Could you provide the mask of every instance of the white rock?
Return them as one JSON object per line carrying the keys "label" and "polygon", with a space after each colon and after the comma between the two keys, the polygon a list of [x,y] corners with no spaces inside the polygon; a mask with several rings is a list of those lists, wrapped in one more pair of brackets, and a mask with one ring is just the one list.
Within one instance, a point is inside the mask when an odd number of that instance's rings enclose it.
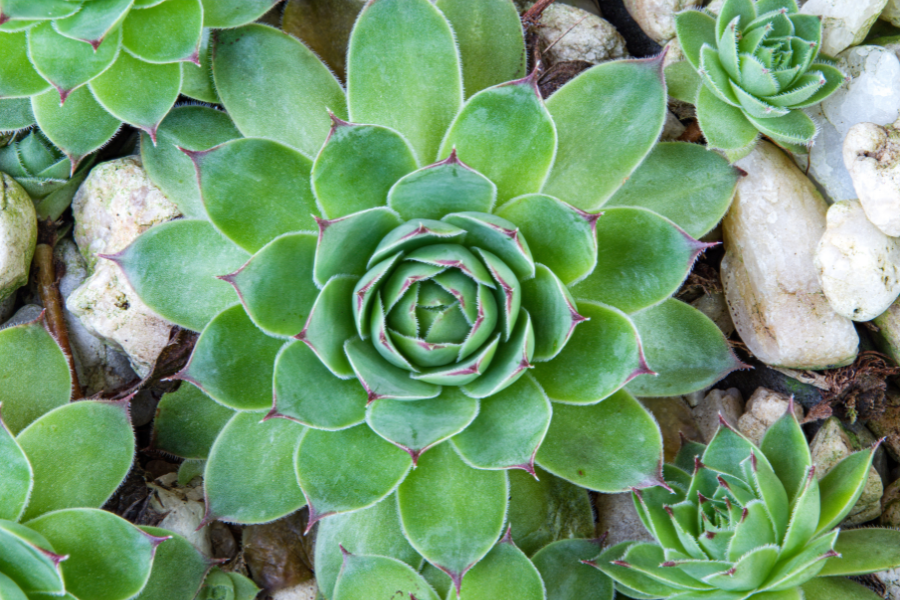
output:
{"label": "white rock", "polygon": [[824,296],[813,265],[815,247],[824,232],[827,205],[813,185],[787,156],[770,143],[762,142],[746,157],[735,163],[748,174],[739,181],[733,203],[723,222],[725,254],[721,267],[721,275],[732,318],[738,332],[753,354],[767,364],[791,368],[816,369],[852,363],[857,353],[858,337],[851,321],[835,313]]}
{"label": "white rock", "polygon": [[875,573],[873,574],[878,577],[885,586],[886,589],[884,595],[885,600],[900,600],[900,568],[897,568]]}
{"label": "white rock", "polygon": [[869,321],[884,312],[900,294],[900,240],[885,235],[868,220],[858,201],[845,201],[834,204],[828,209],[826,231],[818,244],[814,263],[824,292],[832,308],[839,314],[855,321]]}
{"label": "white rock", "polygon": [[702,6],[703,0],[624,0],[624,4],[629,13],[648,37],[662,44],[676,37],[675,26],[675,14],[685,9]]}
{"label": "white rock", "polygon": [[272,600],[316,600],[318,591],[316,582],[314,579],[302,583],[292,587],[279,590],[272,593]]}
{"label": "white rock", "polygon": [[880,19],[887,21],[896,27],[900,27],[900,0],[888,0],[880,16]]}
{"label": "white rock", "polygon": [[212,556],[212,550],[208,527],[204,527],[197,531],[198,526],[202,523],[205,511],[202,483],[198,480],[193,484],[183,487],[176,485],[177,474],[169,473],[158,478],[153,482],[147,484],[152,491],[149,506],[158,513],[167,515],[157,526],[167,529],[184,537],[206,556]]}
{"label": "white rock", "polygon": [[14,180],[4,173],[0,173],[0,300],[4,300],[27,282],[31,263],[37,240],[37,219],[33,203],[26,191]]}
{"label": "white rock", "polygon": [[[756,389],[746,403],[745,411],[737,421],[737,429],[748,438],[758,445],[767,430],[780,418],[784,415],[790,404],[790,397],[765,388],[760,387]],[[804,416],[803,409],[798,403],[794,403],[794,413],[798,420],[802,420]]]}
{"label": "white rock", "polygon": [[849,47],[861,43],[885,6],[888,0],[808,0],[801,8],[801,13],[821,16],[823,23],[823,38],[821,48],[821,52],[832,57]]}
{"label": "white rock", "polygon": [[867,218],[887,236],[900,236],[900,119],[894,125],[882,126],[872,123],[860,123],[853,126],[849,131],[843,145],[843,160],[853,182],[854,188]]}
{"label": "white rock", "polygon": [[878,328],[877,337],[880,342],[880,350],[891,356],[896,362],[900,361],[900,300],[893,303],[885,312],[873,319],[872,323]]}
{"label": "white rock", "polygon": [[552,4],[543,12],[541,25],[538,29],[541,48],[546,49],[544,56],[551,64],[562,61],[583,60],[594,64],[628,56],[624,39],[612,25],[600,17],[579,8],[563,4]]}
{"label": "white rock", "polygon": [[706,443],[712,439],[719,427],[719,416],[736,429],[739,420],[744,411],[744,401],[739,389],[731,388],[727,390],[713,389],[692,410],[695,421]]}
{"label": "white rock", "polygon": [[728,309],[728,305],[724,293],[715,292],[705,294],[691,303],[691,305],[707,316],[716,324],[726,337],[730,336],[734,332],[735,327]]}

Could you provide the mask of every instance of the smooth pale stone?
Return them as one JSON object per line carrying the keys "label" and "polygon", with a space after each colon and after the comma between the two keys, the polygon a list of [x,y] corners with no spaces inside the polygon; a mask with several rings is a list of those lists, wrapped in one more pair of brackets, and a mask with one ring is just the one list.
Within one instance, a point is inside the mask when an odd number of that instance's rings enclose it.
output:
{"label": "smooth pale stone", "polygon": [[889,22],[896,27],[900,27],[900,0],[888,0],[879,18],[882,20]]}
{"label": "smooth pale stone", "polygon": [[692,410],[695,421],[702,434],[704,443],[710,443],[720,425],[719,417],[723,417],[728,424],[736,428],[739,420],[744,411],[744,401],[741,393],[736,387],[725,390],[715,389],[710,391]]}
{"label": "smooth pale stone", "polygon": [[199,478],[184,487],[177,485],[177,473],[168,473],[147,484],[151,492],[149,507],[158,514],[165,516],[157,526],[167,529],[184,537],[206,556],[212,557],[212,550],[208,525],[200,526],[203,521],[205,510],[202,482]]}
{"label": "smooth pale stone", "polygon": [[[737,429],[756,444],[759,445],[766,431],[779,419],[785,414],[790,404],[790,397],[766,388],[761,387],[756,389],[747,401],[744,412],[737,421]],[[804,414],[802,406],[798,403],[794,403],[793,411],[798,421],[802,421]]]}
{"label": "smooth pale stone", "polygon": [[272,592],[272,600],[315,600],[321,596],[318,596],[317,582],[313,579],[291,587]]}
{"label": "smooth pale stone", "polygon": [[26,284],[37,240],[37,219],[33,203],[26,191],[11,177],[4,173],[0,173],[0,302],[10,296],[20,287]]}
{"label": "smooth pale stone", "polygon": [[707,293],[690,303],[715,323],[727,338],[733,333],[735,328],[729,312],[727,302],[723,293],[717,292]]}
{"label": "smooth pale stone", "polygon": [[828,209],[826,230],[817,247],[814,263],[824,292],[832,308],[839,314],[855,321],[869,321],[884,312],[900,294],[900,246],[897,239],[887,236],[869,221],[859,201],[845,201],[834,204]]}
{"label": "smooth pale stone", "polygon": [[605,61],[628,57],[625,41],[613,25],[596,15],[576,7],[564,4],[552,4],[542,13],[541,24],[537,30],[541,48],[545,49],[543,56],[551,65],[558,62],[580,60],[597,64]]}
{"label": "smooth pale stone", "polygon": [[843,160],[853,182],[854,188],[867,218],[886,235],[895,237],[900,235],[900,119],[892,125],[883,126],[873,123],[860,123],[853,126],[849,131],[843,145]]}
{"label": "smooth pale stone", "polygon": [[676,37],[675,26],[675,14],[683,10],[703,5],[701,0],[624,0],[624,4],[629,13],[647,35],[654,40],[662,44]]}
{"label": "smooth pale stone", "polygon": [[597,532],[607,532],[605,540],[608,547],[627,541],[656,543],[656,541],[646,529],[637,513],[631,492],[615,494],[597,494],[594,502],[597,515]]}
{"label": "smooth pale stone", "polygon": [[819,369],[852,363],[857,353],[858,337],[851,321],[835,313],[826,300],[813,265],[815,248],[824,231],[827,205],[813,185],[787,156],[769,142],[761,142],[749,155],[735,164],[748,173],[739,181],[733,203],[723,222],[723,234],[726,253],[721,265],[721,275],[733,322],[741,338],[757,358],[770,365],[802,369]]}
{"label": "smooth pale stone", "polygon": [[861,43],[885,7],[887,0],[808,0],[801,8],[801,13],[821,16],[823,24],[823,39],[820,52],[829,56],[833,56],[849,47]]}

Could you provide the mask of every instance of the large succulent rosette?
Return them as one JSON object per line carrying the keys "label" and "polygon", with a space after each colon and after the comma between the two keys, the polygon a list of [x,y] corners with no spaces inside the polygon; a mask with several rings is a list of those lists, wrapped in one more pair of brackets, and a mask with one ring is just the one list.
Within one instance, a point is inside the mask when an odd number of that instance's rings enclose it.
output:
{"label": "large succulent rosette", "polygon": [[199,106],[175,109],[160,129],[156,147],[145,140],[142,157],[151,176],[189,218],[154,227],[114,257],[143,301],[166,319],[202,334],[181,377],[186,383],[159,404],[154,446],[183,458],[204,460],[208,517],[244,523],[270,521],[308,504],[311,522],[387,500],[398,505],[405,535],[421,555],[457,579],[490,550],[503,530],[507,512],[508,469],[541,467],[581,486],[610,492],[654,485],[661,479],[661,437],[653,419],[631,394],[667,396],[701,388],[739,365],[713,322],[672,295],[705,245],[694,238],[713,228],[728,206],[738,173],[699,145],[655,143],[664,122],[666,96],[659,59],[612,62],[584,72],[543,103],[533,76],[524,77],[522,30],[511,1],[375,0],[364,7],[349,43],[347,92],[305,45],[262,24],[218,33],[212,71],[227,114]]}

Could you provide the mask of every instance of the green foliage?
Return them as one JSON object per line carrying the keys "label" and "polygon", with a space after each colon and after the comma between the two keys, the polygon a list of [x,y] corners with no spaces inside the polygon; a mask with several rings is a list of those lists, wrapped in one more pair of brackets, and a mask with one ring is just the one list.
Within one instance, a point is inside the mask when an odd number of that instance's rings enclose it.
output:
{"label": "green foliage", "polygon": [[[708,597],[729,600],[808,597],[862,599],[873,598],[866,588],[835,576],[864,574],[900,566],[900,532],[886,529],[835,530],[852,508],[863,491],[875,448],[851,454],[836,465],[824,478],[817,479],[805,437],[791,407],[764,435],[759,448],[724,423],[706,448],[696,443],[684,447],[673,465],[665,465],[665,477],[672,491],[656,488],[633,492],[635,505],[642,522],[659,544],[623,543],[608,549],[591,563],[615,580],[620,592],[633,597],[678,598]],[[693,474],[683,470],[693,461]]]}
{"label": "green foliage", "polygon": [[724,150],[729,157],[736,160],[750,151],[761,133],[796,151],[810,147],[817,132],[815,124],[801,109],[817,104],[836,91],[844,80],[844,75],[819,54],[822,38],[822,24],[819,16],[800,14],[796,0],[726,0],[716,18],[703,11],[689,10],[676,15],[676,31],[691,70],[678,62],[667,70],[671,95],[696,105],[699,124],[710,146]]}

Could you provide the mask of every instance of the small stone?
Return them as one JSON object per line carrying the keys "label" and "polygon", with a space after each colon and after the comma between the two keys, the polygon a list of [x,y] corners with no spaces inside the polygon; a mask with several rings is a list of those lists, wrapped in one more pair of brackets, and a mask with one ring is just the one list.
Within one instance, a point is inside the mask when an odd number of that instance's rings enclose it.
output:
{"label": "small stone", "polygon": [[749,155],[735,164],[748,173],[738,182],[735,198],[723,222],[725,254],[721,264],[721,276],[730,312],[737,331],[752,353],[765,364],[800,369],[818,369],[849,364],[856,358],[859,339],[851,321],[835,313],[825,298],[813,264],[815,248],[825,229],[827,204],[813,185],[787,156],[769,142],[761,142]]}
{"label": "small stone", "polygon": [[596,494],[595,505],[597,513],[597,531],[601,533],[606,532],[605,547],[610,547],[619,543],[628,541],[656,543],[655,538],[647,531],[639,517],[635,508],[631,492],[615,494]]}
{"label": "small stone", "polygon": [[886,488],[882,497],[882,513],[880,517],[880,523],[885,526],[896,528],[900,528],[900,480],[896,480]]}
{"label": "small stone", "polygon": [[20,287],[26,284],[37,240],[37,218],[32,200],[25,190],[11,177],[4,173],[0,173],[0,302],[10,296]]}
{"label": "small stone", "polygon": [[0,323],[6,322],[14,313],[17,297],[16,291],[0,302]]}
{"label": "small stone", "polygon": [[662,45],[666,42],[676,37],[675,26],[675,14],[683,10],[703,5],[702,0],[624,0],[625,7],[635,21],[648,36]]}
{"label": "small stone", "polygon": [[897,239],[887,236],[870,222],[858,201],[843,201],[830,206],[827,212],[826,230],[817,247],[814,262],[821,285],[830,305],[838,314],[855,321],[869,321],[884,312],[900,294],[900,244]]}
{"label": "small stone", "polygon": [[204,527],[197,531],[198,526],[202,523],[205,511],[202,485],[199,480],[184,487],[177,486],[177,473],[169,472],[147,484],[152,491],[149,507],[156,512],[165,516],[158,526],[167,529],[184,537],[206,556],[212,556],[208,527]]}
{"label": "small stone", "polygon": [[660,136],[660,141],[673,141],[678,139],[684,132],[686,128],[672,112],[667,110],[666,113],[666,119],[664,123],[663,130]]}
{"label": "small stone", "polygon": [[665,463],[673,462],[682,445],[682,438],[698,441],[702,439],[702,434],[696,423],[690,407],[682,397],[662,397],[660,398],[639,398],[640,401],[656,420],[662,433]]}
{"label": "small stone", "polygon": [[707,293],[692,302],[690,304],[711,319],[719,328],[726,338],[734,332],[735,328],[724,293],[716,292]]}
{"label": "small stone", "polygon": [[[854,435],[843,426],[838,418],[832,417],[826,420],[809,445],[813,464],[816,468],[816,476],[820,481],[833,467],[850,454],[863,448]],[[880,516],[882,511],[881,504],[883,489],[881,478],[875,468],[871,466],[866,484],[861,496],[844,521],[842,525],[855,525],[869,521]]]}
{"label": "small stone", "polygon": [[8,320],[4,323],[0,329],[16,326],[31,322],[37,319],[43,310],[41,306],[33,304],[28,304],[23,306]]}
{"label": "small stone", "polygon": [[231,530],[228,525],[220,521],[215,521],[209,524],[209,532],[213,558],[231,560],[237,555],[238,549],[238,544]]}
{"label": "small stone", "polygon": [[874,573],[874,575],[885,585],[885,591],[883,597],[886,600],[900,600],[900,568],[896,568],[888,570]]}
{"label": "small stone", "polygon": [[808,0],[801,8],[800,13],[821,16],[823,25],[823,37],[820,50],[822,54],[833,56],[851,46],[857,45],[864,40],[867,34],[885,7],[887,0]]}
{"label": "small stone", "polygon": [[551,4],[542,14],[541,25],[538,29],[540,45],[544,52],[543,57],[551,64],[563,61],[583,60],[595,64],[628,56],[625,40],[611,24],[598,16],[576,7],[563,4]]}
{"label": "small stone", "polygon": [[893,387],[889,386],[885,396],[885,411],[877,417],[870,419],[867,424],[872,433],[876,436],[885,438],[883,446],[894,461],[900,462],[900,391]]}
{"label": "small stone", "polygon": [[316,600],[318,592],[316,581],[313,579],[290,588],[283,589],[275,592],[272,596],[272,600]]}
{"label": "small stone", "polygon": [[875,340],[878,345],[880,350],[891,357],[895,362],[900,363],[900,300],[893,302],[887,310],[873,319],[872,322],[878,329],[874,336]]}
{"label": "small stone", "polygon": [[[746,404],[744,412],[738,420],[737,425],[738,430],[757,445],[759,445],[766,431],[780,418],[785,414],[790,403],[790,397],[778,393],[766,388],[760,387],[751,395]],[[799,422],[803,418],[805,413],[799,403],[794,403],[794,413]]]}
{"label": "small stone", "polygon": [[310,546],[311,538],[303,533],[306,526],[306,511],[299,511],[273,522],[244,528],[242,536],[244,560],[255,583],[269,592],[290,588],[307,581],[313,576],[310,568],[312,554]]}
{"label": "small stone", "polygon": [[692,410],[693,416],[705,443],[709,443],[714,436],[720,425],[719,418],[720,414],[731,427],[737,428],[739,419],[744,412],[744,401],[739,389],[731,388],[727,390],[713,389]]}
{"label": "small stone", "polygon": [[878,229],[888,236],[900,236],[900,119],[892,125],[882,126],[874,123],[859,123],[850,128],[843,145],[843,160],[853,182],[854,188],[867,217]]}
{"label": "small stone", "polygon": [[282,21],[282,27],[284,31],[300,39],[311,49],[343,80],[346,75],[346,55],[350,34],[358,14],[364,5],[366,0],[289,0],[285,6]]}
{"label": "small stone", "polygon": [[888,0],[879,18],[882,20],[889,22],[896,27],[900,27],[900,0]]}

